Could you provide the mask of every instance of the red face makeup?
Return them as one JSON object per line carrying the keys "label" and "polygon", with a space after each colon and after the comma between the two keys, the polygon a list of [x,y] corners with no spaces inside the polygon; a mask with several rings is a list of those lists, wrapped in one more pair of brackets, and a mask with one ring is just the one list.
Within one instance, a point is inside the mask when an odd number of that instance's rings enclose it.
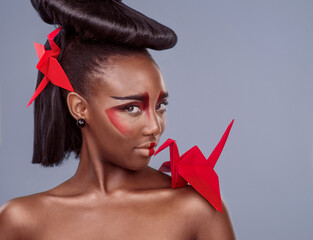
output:
{"label": "red face makeup", "polygon": [[[131,102],[121,105],[115,106],[111,108],[106,110],[108,117],[113,125],[119,130],[121,134],[125,135],[128,131],[127,128],[127,124],[125,124],[119,114],[122,110],[126,111],[126,110],[130,112],[129,108],[130,109],[138,108],[137,113],[141,112],[146,114],[149,119],[150,119],[149,100],[149,94],[147,93],[143,93],[145,94],[140,94],[127,96],[123,97],[112,96],[112,98],[123,101],[140,101],[138,102]],[[168,97],[167,93],[161,91],[158,96],[157,101],[158,105],[161,100],[162,100]]]}
{"label": "red face makeup", "polygon": [[95,90],[93,97],[93,101],[90,105],[90,119],[87,119],[91,134],[90,139],[94,138],[93,142],[97,143],[98,149],[94,151],[101,153],[101,158],[116,165],[129,169],[135,170],[141,169],[147,165],[165,128],[166,121],[165,112],[165,107],[168,95],[160,72],[156,64],[150,58],[142,56],[123,56],[113,61],[114,67],[104,76],[104,84],[99,84]]}
{"label": "red face makeup", "polygon": [[[139,108],[135,110],[142,112],[149,108],[149,97],[148,93],[143,93],[145,94],[140,94],[127,96],[123,97],[112,96],[112,98],[117,100],[124,101],[140,101],[138,102],[131,102],[124,104],[112,107],[112,108],[106,110],[108,117],[113,125],[119,130],[121,134],[125,135],[128,131],[127,129],[127,125],[119,115],[122,111],[126,111],[130,112],[131,110],[129,109],[137,108]],[[147,111],[148,117],[149,115],[149,111]]]}
{"label": "red face makeup", "polygon": [[108,117],[113,125],[118,129],[120,133],[124,135],[127,134],[128,130],[126,125],[124,125],[122,120],[118,118],[120,117],[118,116],[119,110],[114,107],[113,108],[107,109],[106,112]]}
{"label": "red face makeup", "polygon": [[[145,118],[148,125],[152,120],[150,115],[150,111],[155,112],[164,111],[164,109],[160,109],[160,104],[164,104],[164,100],[169,95],[165,92],[161,91],[158,95],[157,100],[155,106],[149,106],[149,95],[148,93],[126,96],[121,97],[117,96],[112,96],[112,98],[117,100],[117,102],[122,101],[131,101],[126,103],[112,107],[106,110],[106,113],[110,121],[115,127],[122,135],[127,135],[130,131],[128,130],[137,125],[133,121],[129,122],[129,118],[137,118],[137,122],[139,120],[138,118]],[[135,147],[135,151],[141,155],[150,157],[154,155],[156,143],[152,142],[149,144],[144,144],[143,146]]]}
{"label": "red face makeup", "polygon": [[149,157],[153,156],[153,155],[155,152],[155,148],[156,144],[155,142],[151,142],[149,145],[149,143],[135,148],[135,152],[139,154],[144,156]]}
{"label": "red face makeup", "polygon": [[154,152],[155,154],[155,149],[154,148],[156,144],[154,143],[156,142],[154,142],[150,144],[149,151],[149,156],[153,156]]}

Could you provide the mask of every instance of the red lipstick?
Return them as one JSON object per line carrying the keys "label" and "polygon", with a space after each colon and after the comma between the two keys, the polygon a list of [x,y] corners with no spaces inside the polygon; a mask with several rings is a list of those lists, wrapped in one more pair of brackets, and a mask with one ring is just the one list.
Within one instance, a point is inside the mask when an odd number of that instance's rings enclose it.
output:
{"label": "red lipstick", "polygon": [[143,144],[138,147],[135,148],[136,150],[142,154],[150,157],[154,155],[155,151],[156,142],[153,142],[149,143]]}
{"label": "red lipstick", "polygon": [[155,151],[154,148],[156,144],[155,142],[152,142],[149,147],[149,156],[155,155],[154,154]]}

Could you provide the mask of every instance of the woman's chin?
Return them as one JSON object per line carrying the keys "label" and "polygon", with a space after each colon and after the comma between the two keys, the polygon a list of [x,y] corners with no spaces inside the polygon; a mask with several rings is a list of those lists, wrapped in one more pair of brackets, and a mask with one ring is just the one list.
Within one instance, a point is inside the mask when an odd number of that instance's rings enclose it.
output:
{"label": "woman's chin", "polygon": [[151,159],[151,155],[150,157],[143,157],[134,159],[133,164],[129,165],[128,168],[129,170],[138,171],[144,170],[148,165]]}

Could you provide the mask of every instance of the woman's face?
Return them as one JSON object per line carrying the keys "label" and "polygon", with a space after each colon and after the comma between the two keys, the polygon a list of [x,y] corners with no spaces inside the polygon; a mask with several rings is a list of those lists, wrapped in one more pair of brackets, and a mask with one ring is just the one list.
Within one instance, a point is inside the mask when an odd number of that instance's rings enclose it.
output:
{"label": "woman's face", "polygon": [[168,95],[165,86],[161,73],[157,65],[148,57],[141,55],[136,56],[121,56],[111,57],[109,67],[106,66],[104,71],[100,76],[99,83],[95,87],[94,95],[90,97],[87,122],[89,127],[83,129],[83,137],[87,137],[89,142],[93,144],[93,151],[97,151],[103,161],[108,162],[127,169],[136,170],[142,169],[146,167],[165,128],[166,123],[165,110]]}

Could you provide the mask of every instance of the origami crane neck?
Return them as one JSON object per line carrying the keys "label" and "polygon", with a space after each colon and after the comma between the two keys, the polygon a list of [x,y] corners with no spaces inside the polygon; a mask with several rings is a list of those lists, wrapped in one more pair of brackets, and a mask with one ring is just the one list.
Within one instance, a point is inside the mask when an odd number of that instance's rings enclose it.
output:
{"label": "origami crane neck", "polygon": [[172,188],[185,186],[188,184],[187,183],[178,173],[177,165],[180,159],[178,148],[175,140],[169,139],[156,151],[157,152],[153,155],[159,154],[158,153],[163,150],[167,147],[169,146],[170,148],[170,163],[169,161],[164,163],[161,167],[160,170],[162,167],[164,171],[167,172],[171,171],[172,177]]}
{"label": "origami crane neck", "polygon": [[216,164],[217,161],[220,156],[223,149],[234,121],[233,119],[227,128],[221,139],[207,160],[205,157],[197,146],[190,149],[181,156],[179,156],[178,148],[175,140],[169,139],[156,151],[155,155],[167,147],[170,147],[170,161],[164,162],[159,170],[162,171],[171,171],[172,177],[172,188],[183,187],[189,183],[191,185],[204,197],[215,207],[215,209],[222,212],[222,207],[218,177],[213,168]]}

